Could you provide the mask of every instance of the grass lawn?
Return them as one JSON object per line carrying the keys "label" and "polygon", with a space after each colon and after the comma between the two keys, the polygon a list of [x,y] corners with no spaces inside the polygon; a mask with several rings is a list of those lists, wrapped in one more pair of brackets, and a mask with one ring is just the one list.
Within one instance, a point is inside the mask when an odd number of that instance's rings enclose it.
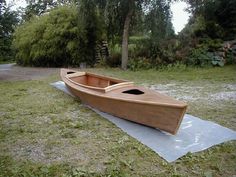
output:
{"label": "grass lawn", "polygon": [[[0,81],[0,176],[121,176],[231,176],[236,175],[236,142],[234,141],[215,146],[202,152],[192,154],[190,153],[178,160],[172,163],[168,163],[151,150],[123,132],[114,125],[82,105],[79,99],[75,99],[49,85],[49,83],[60,80],[59,74],[38,80],[24,81]],[[89,71],[134,81],[139,85],[143,85],[152,89],[161,91],[181,100],[188,102],[189,107],[187,111],[188,113],[220,124],[232,129],[236,130],[236,101],[235,97],[236,89],[236,66],[226,66],[222,68],[191,69],[160,71],[151,70],[134,72],[130,71],[125,72],[118,69],[88,69]]]}

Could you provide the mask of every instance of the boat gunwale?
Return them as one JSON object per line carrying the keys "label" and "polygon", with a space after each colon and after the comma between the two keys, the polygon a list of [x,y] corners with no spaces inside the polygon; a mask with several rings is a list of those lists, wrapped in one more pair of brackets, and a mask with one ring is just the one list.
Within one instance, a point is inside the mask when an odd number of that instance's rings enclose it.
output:
{"label": "boat gunwale", "polygon": [[[115,100],[117,100],[127,102],[131,102],[139,104],[156,105],[160,106],[164,106],[178,108],[187,108],[187,104],[184,102],[177,100],[175,100],[181,103],[179,104],[168,103],[164,103],[158,102],[148,101],[125,99],[117,97],[116,98],[107,96],[105,95],[98,94],[89,92],[89,89],[90,88],[84,87],[74,83],[72,80],[67,78],[65,73],[64,76],[61,70],[62,76],[62,78],[66,79],[64,80],[63,80],[67,86],[68,86],[74,89],[84,93],[87,94],[94,96]],[[87,89],[88,91],[85,91],[78,88],[79,87],[80,87],[84,89]],[[98,93],[102,93],[104,92],[100,92]],[[92,91],[96,91],[96,88],[95,90]],[[80,71],[75,71],[78,72]]]}

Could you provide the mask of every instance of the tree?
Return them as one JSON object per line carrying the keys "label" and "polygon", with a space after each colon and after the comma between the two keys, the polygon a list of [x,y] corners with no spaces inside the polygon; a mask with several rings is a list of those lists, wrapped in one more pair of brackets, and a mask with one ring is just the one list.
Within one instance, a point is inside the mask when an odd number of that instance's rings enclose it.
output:
{"label": "tree", "polygon": [[128,53],[128,39],[129,37],[131,20],[135,13],[137,11],[141,9],[140,6],[143,1],[133,0],[122,0],[108,0],[105,7],[105,16],[107,27],[108,39],[109,39],[113,41],[115,35],[116,36],[122,36],[122,63],[121,65],[122,69],[127,69]]}
{"label": "tree", "polygon": [[24,23],[17,28],[14,34],[14,39],[13,43],[16,51],[16,57],[17,63],[22,65],[41,66],[62,66],[75,65],[79,64],[84,57],[79,50],[80,45],[81,47],[81,42],[86,40],[84,31],[79,19],[78,11],[76,7],[67,6],[64,6],[53,9],[49,13],[39,17],[35,17]]}
{"label": "tree", "polygon": [[129,0],[128,3],[128,10],[125,18],[123,31],[122,44],[122,63],[121,65],[122,69],[126,70],[127,69],[128,57],[128,44],[129,32],[129,28],[132,16],[134,12],[135,4],[134,5],[134,0]]}
{"label": "tree", "polygon": [[82,2],[79,6],[65,5],[50,10],[49,13],[39,16],[32,17],[30,20],[25,22],[17,28],[14,37],[14,46],[16,50],[16,55],[17,63],[22,65],[41,66],[53,66],[60,67],[58,66],[78,65],[83,61],[92,66],[95,62],[95,49],[96,43],[100,38],[101,31],[97,19],[98,19],[98,15],[93,4],[87,1],[88,2]]}
{"label": "tree", "polygon": [[234,0],[227,0],[229,1],[221,0],[186,0],[186,1],[189,5],[188,12],[189,10],[192,14],[192,18],[191,23],[196,23],[196,22],[199,18],[203,18],[203,20],[202,20],[205,25],[205,29],[201,30],[201,35],[206,35],[211,38],[220,38],[231,39],[235,38],[234,32],[235,34],[236,30],[236,1]]}
{"label": "tree", "polygon": [[18,17],[16,12],[10,10],[10,7],[7,7],[5,1],[0,0],[0,5],[0,60],[8,60],[12,58],[13,52],[11,48],[12,38],[12,34],[14,31],[14,29],[18,22]]}
{"label": "tree", "polygon": [[160,0],[156,1],[152,1],[149,8],[146,18],[146,27],[150,30],[151,34],[151,39],[157,43],[159,43],[163,40],[170,37],[173,37],[174,33],[173,26],[171,22],[171,17],[170,6],[170,2],[163,0]]}
{"label": "tree", "polygon": [[29,4],[25,7],[23,16],[23,20],[27,21],[31,19],[34,15],[39,16],[46,12],[47,10],[52,8],[56,6],[56,2],[53,0],[27,0],[25,1]]}
{"label": "tree", "polygon": [[236,34],[236,1],[234,0],[230,0],[226,1],[224,0],[219,0],[219,5],[215,12],[215,14],[217,21],[221,27],[225,30],[225,38],[230,39],[235,39],[236,37],[235,32]]}
{"label": "tree", "polygon": [[[122,35],[122,69],[126,70],[127,68],[128,54],[128,41],[130,30],[130,25],[132,22],[134,15],[134,14],[138,14],[139,11],[147,11],[144,13],[149,13],[150,15],[150,19],[155,22],[155,18],[151,15],[154,14],[157,19],[154,26],[150,22],[148,26],[152,29],[151,30],[153,36],[155,32],[157,32],[158,27],[160,29],[164,28],[165,33],[159,33],[159,37],[166,33],[166,30],[170,30],[172,26],[170,21],[169,4],[171,0],[168,1],[164,0],[150,0],[146,1],[142,0],[127,0],[115,0],[117,1],[112,0],[108,0],[107,2],[106,15],[108,20],[109,28],[111,28],[114,34]],[[162,4],[159,7],[158,4]],[[121,25],[122,29],[119,27]],[[158,36],[157,34],[154,36]],[[164,14],[163,16],[161,15]]]}
{"label": "tree", "polygon": [[49,11],[49,10],[59,6],[73,4],[78,4],[78,1],[76,0],[26,0],[27,4],[28,4],[23,10],[23,16],[22,16],[24,21],[28,21],[29,20],[34,16],[39,16]]}
{"label": "tree", "polygon": [[[78,49],[83,57],[84,61],[92,65],[95,63],[95,51],[97,42],[103,39],[108,39],[108,41],[116,41],[117,45],[117,38],[122,47],[122,68],[127,70],[128,54],[128,40],[130,34],[145,34],[144,31],[146,32],[146,40],[150,39],[148,36],[149,34],[152,43],[160,45],[160,41],[167,38],[173,34],[173,30],[171,22],[171,15],[169,5],[170,4],[168,0],[118,0],[109,0],[105,1],[101,0],[79,0],[76,5],[78,10],[78,14],[79,24],[81,25],[84,37],[79,39]],[[36,0],[30,2],[28,12],[32,12],[27,15],[26,21],[31,21],[30,19],[34,16],[38,16],[37,18],[41,19],[40,17],[49,15],[44,12],[52,13],[49,10],[61,3],[69,3],[75,0]],[[137,28],[137,25],[141,25],[141,28]],[[149,22],[144,23],[145,20]]]}
{"label": "tree", "polygon": [[97,43],[102,37],[102,32],[103,34],[101,27],[102,22],[99,22],[100,15],[99,12],[98,8],[97,8],[95,3],[94,0],[81,0],[79,4],[79,18],[81,21],[85,34],[84,32],[85,38],[86,40],[80,42],[84,44],[79,46],[83,47],[84,48],[79,50],[82,52],[85,52],[83,53],[84,57],[84,62],[93,66],[94,65],[96,61],[95,62],[96,49]]}

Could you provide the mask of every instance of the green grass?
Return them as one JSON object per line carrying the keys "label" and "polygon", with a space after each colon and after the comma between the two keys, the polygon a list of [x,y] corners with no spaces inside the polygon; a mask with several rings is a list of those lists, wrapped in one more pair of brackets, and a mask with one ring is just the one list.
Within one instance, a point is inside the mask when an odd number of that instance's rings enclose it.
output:
{"label": "green grass", "polygon": [[134,81],[139,84],[142,83],[150,83],[148,84],[155,83],[167,83],[173,81],[191,81],[224,82],[228,82],[235,83],[236,79],[235,75],[236,73],[236,65],[232,65],[232,66],[219,67],[199,68],[185,68],[181,69],[173,67],[174,68],[167,68],[167,70],[151,70],[153,69],[148,70],[132,71],[128,71],[124,72],[123,70],[110,68],[106,68],[88,69],[88,71],[95,72],[101,74],[103,74]]}
{"label": "green grass", "polygon": [[[106,120],[82,105],[80,101],[69,96],[51,87],[49,83],[59,80],[59,76],[52,76],[40,80],[15,82],[0,82],[0,176],[118,176],[232,176],[236,174],[236,145],[235,141],[227,142],[213,147],[202,152],[192,154],[190,153],[173,163],[168,163],[151,150],[134,139]],[[135,81],[138,84],[144,84],[144,86],[174,84],[178,92],[180,92],[184,84],[192,87],[203,86],[205,87],[199,90],[198,96],[204,96],[210,93],[217,93],[223,90],[226,84],[236,84],[236,70],[235,66],[227,66],[223,68],[187,69],[180,71],[158,71],[152,70],[131,72],[130,70],[125,72],[118,69],[89,69],[89,71]],[[189,103],[188,113],[219,123],[235,130],[236,125],[235,118],[236,113],[235,109],[235,100],[223,100],[210,102],[201,99],[187,102]]]}

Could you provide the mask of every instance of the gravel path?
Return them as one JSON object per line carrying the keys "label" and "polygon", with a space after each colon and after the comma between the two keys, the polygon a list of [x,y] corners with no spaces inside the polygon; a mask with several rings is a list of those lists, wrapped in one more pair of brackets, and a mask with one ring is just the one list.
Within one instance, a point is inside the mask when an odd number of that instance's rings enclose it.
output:
{"label": "gravel path", "polygon": [[184,101],[199,101],[211,102],[224,101],[228,101],[230,100],[235,102],[236,100],[236,84],[224,84],[226,83],[218,84],[212,84],[208,83],[207,86],[203,86],[200,84],[186,85],[188,84],[176,84],[172,83],[174,84],[166,84],[148,85],[149,88],[176,98],[176,99]]}
{"label": "gravel path", "polygon": [[15,64],[1,64],[0,67],[0,81],[15,81],[30,80],[34,80],[42,78],[59,72],[59,68],[43,68],[37,67],[39,68],[33,67],[22,67]]}

